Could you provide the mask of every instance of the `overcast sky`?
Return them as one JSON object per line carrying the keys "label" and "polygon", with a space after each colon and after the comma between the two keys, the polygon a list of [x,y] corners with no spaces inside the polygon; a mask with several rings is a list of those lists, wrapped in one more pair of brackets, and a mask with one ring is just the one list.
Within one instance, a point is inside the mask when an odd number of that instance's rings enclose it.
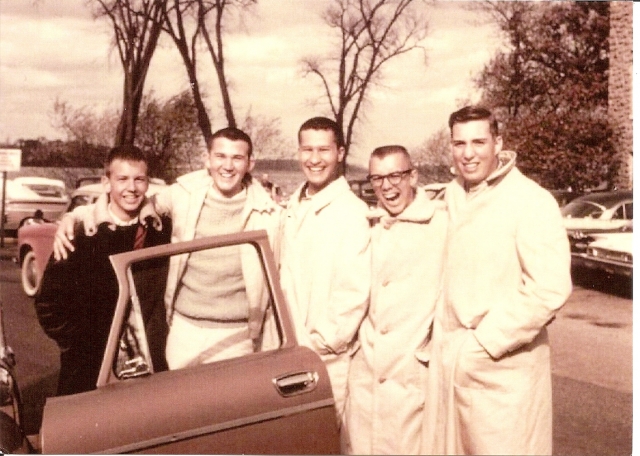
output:
{"label": "overcast sky", "polygon": [[[87,106],[100,110],[121,107],[122,73],[117,56],[110,46],[111,31],[106,21],[93,21],[84,0],[0,0],[0,141],[44,137],[49,139],[60,138],[62,134],[51,126],[51,115],[56,97],[76,107]],[[444,125],[460,99],[477,99],[471,80],[482,68],[500,44],[491,24],[480,24],[477,15],[461,8],[462,2],[440,1],[436,7],[429,7],[430,32],[425,44],[428,60],[425,66],[421,52],[415,52],[390,63],[385,72],[385,89],[372,92],[365,119],[359,126],[358,143],[353,146],[352,157],[362,164],[375,146],[396,143],[414,148]],[[227,72],[232,82],[232,94],[239,120],[250,108],[252,114],[281,118],[282,132],[294,139],[299,125],[310,116],[329,114],[311,103],[321,94],[315,78],[301,78],[300,58],[330,49],[329,33],[319,16],[328,0],[261,0],[255,14],[247,21],[245,30],[228,35],[226,42]],[[146,86],[163,99],[188,88],[183,64],[171,43],[165,40],[154,56]],[[215,129],[224,126],[224,118],[219,112],[215,75],[211,67],[203,66],[200,77],[211,96],[208,101]]]}

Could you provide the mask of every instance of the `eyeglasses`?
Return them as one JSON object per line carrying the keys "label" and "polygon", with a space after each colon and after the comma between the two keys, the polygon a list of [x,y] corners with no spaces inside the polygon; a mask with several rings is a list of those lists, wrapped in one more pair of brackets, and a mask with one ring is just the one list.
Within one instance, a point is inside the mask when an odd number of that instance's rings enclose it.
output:
{"label": "eyeglasses", "polygon": [[385,178],[388,180],[391,185],[398,185],[407,174],[411,173],[414,169],[407,169],[407,170],[395,172],[389,174],[383,175],[368,175],[367,179],[371,182],[372,186],[378,187],[382,186]]}

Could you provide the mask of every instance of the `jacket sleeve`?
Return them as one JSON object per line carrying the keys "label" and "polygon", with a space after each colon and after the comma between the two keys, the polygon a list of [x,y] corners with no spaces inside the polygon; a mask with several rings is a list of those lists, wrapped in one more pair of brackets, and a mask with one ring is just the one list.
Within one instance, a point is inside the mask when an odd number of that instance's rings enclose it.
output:
{"label": "jacket sleeve", "polygon": [[499,306],[490,310],[476,328],[474,334],[477,340],[492,357],[496,359],[532,341],[553,318],[569,297],[572,289],[570,268],[571,258],[567,236],[557,204],[551,195],[545,194],[519,212],[515,240],[515,247],[521,270],[521,280],[516,293],[517,301],[507,306]]}
{"label": "jacket sleeve", "polygon": [[35,298],[35,308],[38,320],[45,333],[56,342],[62,351],[68,349],[71,343],[77,337],[77,329],[70,316],[70,304],[65,289],[74,286],[68,281],[71,274],[67,274],[67,270],[70,266],[69,259],[56,262],[52,257],[44,273],[39,291]]}
{"label": "jacket sleeve", "polygon": [[363,213],[362,217],[355,218],[344,223],[345,231],[341,241],[333,247],[336,251],[334,258],[331,289],[327,303],[328,309],[324,318],[313,326],[310,332],[311,343],[318,353],[323,354],[331,353],[338,354],[345,352],[350,348],[368,308],[371,280],[371,261],[370,228],[367,220]]}
{"label": "jacket sleeve", "polygon": [[153,208],[158,216],[163,217],[167,217],[172,218],[173,206],[173,194],[176,184],[173,184],[169,186],[162,189],[157,193],[153,195],[149,198]]}

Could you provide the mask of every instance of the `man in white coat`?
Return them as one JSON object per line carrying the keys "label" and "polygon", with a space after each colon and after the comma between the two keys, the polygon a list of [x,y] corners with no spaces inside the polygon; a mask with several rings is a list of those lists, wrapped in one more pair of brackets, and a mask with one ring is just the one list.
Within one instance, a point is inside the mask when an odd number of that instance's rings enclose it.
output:
{"label": "man in white coat", "polygon": [[444,202],[431,200],[423,189],[417,187],[418,173],[411,163],[410,157],[404,146],[382,146],[373,151],[369,164],[369,178],[378,200],[378,207],[369,214],[371,225],[372,272],[371,295],[369,310],[359,330],[359,347],[352,360],[349,372],[346,421],[350,443],[349,452],[353,454],[420,454],[422,425],[424,417],[428,358],[427,349],[436,301],[440,291],[447,219]]}
{"label": "man in white coat", "polygon": [[335,398],[338,417],[342,417],[345,400],[347,375],[351,352],[358,329],[367,309],[370,283],[370,237],[366,204],[355,195],[344,177],[340,175],[339,168],[345,154],[341,130],[335,121],[324,117],[315,117],[304,122],[298,132],[298,160],[307,180],[291,196],[285,209],[282,230],[280,275],[282,288],[294,321],[299,343],[312,349],[319,354],[326,364]]}
{"label": "man in white coat", "polygon": [[434,322],[430,374],[434,381],[429,400],[429,417],[424,426],[424,453],[429,454],[478,454],[543,455],[552,453],[552,411],[550,347],[546,328],[571,293],[570,252],[558,205],[550,193],[522,174],[515,166],[515,152],[503,151],[496,120],[491,111],[481,107],[469,106],[451,114],[450,119],[452,157],[457,176],[446,188],[445,199],[449,216],[443,295],[437,306]]}

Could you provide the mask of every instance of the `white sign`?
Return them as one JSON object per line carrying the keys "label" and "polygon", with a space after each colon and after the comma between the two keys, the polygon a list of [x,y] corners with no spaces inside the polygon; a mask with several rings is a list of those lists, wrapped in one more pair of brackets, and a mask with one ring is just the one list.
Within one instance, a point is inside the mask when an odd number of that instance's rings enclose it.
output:
{"label": "white sign", "polygon": [[12,172],[19,171],[21,166],[21,149],[13,148],[0,148],[0,172]]}

